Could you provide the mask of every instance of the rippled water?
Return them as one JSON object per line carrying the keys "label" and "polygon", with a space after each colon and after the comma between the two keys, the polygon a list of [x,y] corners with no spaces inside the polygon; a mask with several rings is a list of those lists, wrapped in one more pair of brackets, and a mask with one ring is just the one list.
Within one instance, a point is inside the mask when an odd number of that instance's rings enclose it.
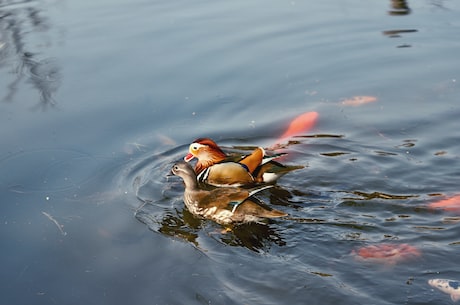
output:
{"label": "rippled water", "polygon": [[[0,139],[1,248],[3,303],[66,304],[280,304],[451,304],[449,296],[427,285],[428,278],[460,278],[457,260],[459,243],[459,215],[454,212],[429,209],[428,204],[459,193],[459,54],[460,5],[454,1],[341,1],[319,2],[279,1],[134,1],[97,2],[55,1],[0,2]],[[168,175],[172,164],[185,156],[189,143],[199,137],[211,137],[227,150],[249,151],[254,146],[272,147],[294,117],[309,110],[320,113],[315,127],[290,141],[283,150],[290,155],[282,162],[307,166],[283,177],[274,188],[261,192],[260,199],[290,216],[260,224],[241,225],[228,232],[220,225],[194,217],[183,207],[181,179]],[[380,263],[357,258],[360,248],[388,243],[412,245],[421,253],[401,262]],[[348,105],[355,96],[376,97],[375,103]]]}

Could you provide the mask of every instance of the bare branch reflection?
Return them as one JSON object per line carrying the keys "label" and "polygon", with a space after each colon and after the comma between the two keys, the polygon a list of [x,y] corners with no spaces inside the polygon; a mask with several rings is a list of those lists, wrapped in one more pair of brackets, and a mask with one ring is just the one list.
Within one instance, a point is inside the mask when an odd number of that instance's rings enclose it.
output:
{"label": "bare branch reflection", "polygon": [[391,10],[387,12],[391,15],[407,15],[411,13],[411,10],[408,5],[406,0],[391,0]]}
{"label": "bare branch reflection", "polygon": [[44,17],[39,6],[42,3],[35,1],[4,1],[0,0],[0,69],[7,70],[7,83],[2,100],[6,102],[13,102],[17,96],[23,84],[30,84],[38,93],[40,102],[33,108],[40,108],[43,110],[56,105],[54,96],[60,86],[61,76],[60,68],[55,59],[44,56],[37,52],[33,52],[31,45],[28,40],[35,38],[33,35],[37,35],[50,29],[50,25],[48,19]]}

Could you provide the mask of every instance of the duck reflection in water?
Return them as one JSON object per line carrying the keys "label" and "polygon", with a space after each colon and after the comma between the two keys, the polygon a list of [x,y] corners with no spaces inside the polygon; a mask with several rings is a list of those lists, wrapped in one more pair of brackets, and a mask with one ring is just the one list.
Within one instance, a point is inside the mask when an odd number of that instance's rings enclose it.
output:
{"label": "duck reflection in water", "polygon": [[266,223],[249,223],[232,226],[230,230],[223,230],[217,226],[213,226],[210,232],[206,232],[203,230],[206,225],[206,220],[198,219],[185,208],[181,211],[177,211],[177,214],[171,214],[165,215],[160,224],[158,231],[163,234],[188,241],[194,244],[197,248],[201,248],[199,241],[200,234],[205,234],[210,235],[227,245],[235,247],[243,247],[255,252],[267,252],[275,245],[280,246],[285,246],[286,244],[279,232],[275,229],[269,221]]}

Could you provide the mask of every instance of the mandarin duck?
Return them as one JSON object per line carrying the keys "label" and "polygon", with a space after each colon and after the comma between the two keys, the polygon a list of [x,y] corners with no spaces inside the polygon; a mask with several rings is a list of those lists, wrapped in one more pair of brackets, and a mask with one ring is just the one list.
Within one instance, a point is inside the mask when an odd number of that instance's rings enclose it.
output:
{"label": "mandarin duck", "polygon": [[198,178],[198,181],[215,186],[242,186],[257,183],[272,183],[282,176],[290,171],[303,168],[303,166],[286,166],[273,160],[285,154],[280,154],[272,156],[266,156],[264,148],[258,147],[250,154],[238,161],[233,160],[223,152],[221,148],[212,140],[208,138],[199,138],[189,145],[189,152],[183,159],[188,162],[195,158],[198,159],[195,166],[195,172]]}
{"label": "mandarin duck", "polygon": [[205,190],[200,188],[198,183],[196,174],[190,164],[182,161],[173,165],[172,170],[173,174],[182,178],[185,184],[185,189],[183,197],[184,202],[188,210],[193,214],[216,222],[224,225],[234,223],[258,222],[265,218],[273,218],[287,216],[287,214],[264,205],[252,195],[272,186],[259,187],[251,190],[231,187],[216,188],[212,190]]}

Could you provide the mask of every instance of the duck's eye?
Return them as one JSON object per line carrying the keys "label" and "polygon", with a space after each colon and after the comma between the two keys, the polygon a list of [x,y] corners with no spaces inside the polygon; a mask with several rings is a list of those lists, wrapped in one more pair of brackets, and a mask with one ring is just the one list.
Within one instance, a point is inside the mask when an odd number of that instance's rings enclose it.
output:
{"label": "duck's eye", "polygon": [[193,144],[192,143],[191,148],[193,151],[197,151],[199,147],[197,146],[199,145],[195,145]]}
{"label": "duck's eye", "polygon": [[179,169],[179,168],[176,164],[173,168],[174,171],[178,171]]}

